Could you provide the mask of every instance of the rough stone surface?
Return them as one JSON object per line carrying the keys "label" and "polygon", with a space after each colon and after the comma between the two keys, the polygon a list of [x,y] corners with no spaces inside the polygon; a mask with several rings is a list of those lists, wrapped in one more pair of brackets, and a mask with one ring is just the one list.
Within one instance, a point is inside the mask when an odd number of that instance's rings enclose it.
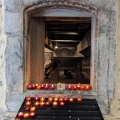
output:
{"label": "rough stone surface", "polygon": [[23,28],[22,30],[23,24],[22,25],[23,21],[22,13],[13,12],[7,11],[5,13],[5,24],[4,25],[5,29],[5,33],[10,35],[11,34],[15,34],[22,33],[22,32]]}
{"label": "rough stone surface", "polygon": [[21,60],[23,60],[22,56],[23,58],[22,52],[23,54],[22,50],[23,52],[22,45],[22,40],[20,36],[12,36],[8,37],[6,50],[5,52],[6,60],[5,58],[6,62],[6,71],[7,89],[10,94],[10,91],[18,92],[22,91],[23,87],[22,74],[22,68],[23,64],[22,66],[23,61]]}
{"label": "rough stone surface", "polygon": [[[116,44],[116,36],[117,20],[116,22],[118,9],[117,4],[115,0],[88,0],[86,3],[86,0],[68,0],[66,3],[65,0],[23,0],[0,0],[0,24],[0,39],[0,81],[2,81],[2,86],[0,86],[0,101],[2,101],[0,105],[0,120],[9,120],[14,118],[16,113],[20,106],[25,96],[32,95],[29,92],[23,93],[23,76],[22,72],[23,64],[23,46],[22,48],[23,40],[23,9],[30,5],[32,5],[39,2],[43,2],[43,9],[47,8],[47,3],[52,4],[57,3],[55,4],[60,4],[64,3],[64,5],[59,5],[62,6],[67,9],[66,5],[68,1],[70,6],[74,6],[73,9],[78,9],[81,5],[77,6],[76,2],[89,5],[98,9],[98,31],[95,41],[95,49],[96,47],[95,54],[95,75],[94,77],[96,81],[96,91],[90,92],[93,93],[89,95],[84,92],[83,97],[87,98],[87,96],[94,98],[97,98],[99,104],[101,109],[104,114],[110,112],[109,117],[108,115],[104,115],[105,120],[115,120],[120,119],[119,113],[120,103],[120,85],[119,81],[120,77],[120,68],[118,67],[120,63],[120,53],[118,48],[117,51],[117,65],[116,64],[116,45],[119,49],[120,44]],[[54,91],[54,95],[59,95],[66,94],[68,91],[60,92]],[[82,93],[70,92],[69,91],[68,95],[76,96]],[[14,113],[9,113],[3,114],[6,108],[10,111],[17,111]],[[53,95],[49,90],[45,95]],[[39,95],[43,95],[44,91],[40,91]],[[115,79],[116,81],[116,93],[115,90]],[[4,5],[5,8],[3,8],[3,1]],[[117,71],[117,77],[115,76]],[[32,94],[36,94],[36,92],[32,93]],[[111,106],[111,112],[109,111]],[[115,93],[115,99],[114,96],[114,91]],[[4,105],[6,101],[6,106]],[[120,39],[120,36],[117,37]],[[118,17],[120,18],[120,14]],[[35,8],[30,8],[33,9]]]}

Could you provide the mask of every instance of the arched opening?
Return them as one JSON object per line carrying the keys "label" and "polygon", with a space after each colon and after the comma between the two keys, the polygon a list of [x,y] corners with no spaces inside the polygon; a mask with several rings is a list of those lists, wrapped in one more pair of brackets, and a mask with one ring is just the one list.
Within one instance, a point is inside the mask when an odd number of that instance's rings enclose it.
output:
{"label": "arched opening", "polygon": [[[81,10],[76,10],[68,8],[67,9],[59,8],[60,9],[55,8],[49,9],[51,8],[47,9],[35,9],[31,10],[29,7],[28,11],[26,10],[28,16],[25,17],[25,22],[28,23],[25,28],[26,28],[27,32],[25,30],[25,34],[26,34],[28,39],[26,43],[27,47],[26,48],[26,56],[27,54],[26,61],[26,84],[33,83],[55,83],[62,82],[67,84],[69,83],[78,84],[76,83],[87,84],[91,84],[91,85],[93,89],[94,79],[94,49],[95,29],[96,19],[94,15],[90,13],[80,9]],[[49,64],[46,65],[46,59],[47,59],[50,58],[48,61]],[[88,56],[83,60],[83,59],[86,54]],[[63,55],[67,55],[67,57],[65,56]],[[63,57],[62,59],[60,58]]]}

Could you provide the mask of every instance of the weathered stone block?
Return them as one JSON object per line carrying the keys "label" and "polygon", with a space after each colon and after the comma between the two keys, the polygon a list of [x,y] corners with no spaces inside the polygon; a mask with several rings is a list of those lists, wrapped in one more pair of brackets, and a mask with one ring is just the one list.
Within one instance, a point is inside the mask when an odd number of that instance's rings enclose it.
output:
{"label": "weathered stone block", "polygon": [[5,13],[5,19],[4,30],[6,34],[13,34],[22,32],[23,24],[23,20],[22,13],[15,13],[7,11]]}
{"label": "weathered stone block", "polygon": [[4,1],[4,5],[6,9],[7,10],[16,12],[15,11],[21,12],[19,11],[22,10],[24,6],[23,4],[23,0],[4,0],[5,2]]}
{"label": "weathered stone block", "polygon": [[20,36],[11,36],[13,37],[9,37],[7,41],[7,46],[5,54],[6,65],[5,70],[6,68],[6,76],[7,82],[8,88],[7,86],[8,92],[14,91],[16,92],[20,91],[23,92],[21,91],[23,88],[22,73],[22,61],[23,63],[22,59],[23,60],[22,58],[23,54],[22,56],[23,51],[22,46],[22,40]]}

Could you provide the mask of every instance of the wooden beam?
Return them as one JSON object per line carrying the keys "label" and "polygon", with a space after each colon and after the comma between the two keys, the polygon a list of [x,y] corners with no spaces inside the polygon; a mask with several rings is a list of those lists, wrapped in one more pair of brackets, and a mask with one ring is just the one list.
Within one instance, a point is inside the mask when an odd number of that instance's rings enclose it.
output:
{"label": "wooden beam", "polygon": [[43,19],[41,18],[31,18],[31,28],[30,33],[31,37],[30,38],[31,44],[30,48],[31,48],[30,54],[31,52],[30,58],[31,72],[30,77],[31,83],[43,83],[44,81],[44,48],[45,32],[45,24]]}

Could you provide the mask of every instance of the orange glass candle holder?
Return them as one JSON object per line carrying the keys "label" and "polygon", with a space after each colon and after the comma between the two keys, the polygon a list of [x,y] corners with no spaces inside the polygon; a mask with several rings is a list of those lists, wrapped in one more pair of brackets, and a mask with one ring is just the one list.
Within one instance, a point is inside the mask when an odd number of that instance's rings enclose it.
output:
{"label": "orange glass candle holder", "polygon": [[40,105],[42,108],[45,104],[46,103],[42,101],[41,103],[40,101]]}
{"label": "orange glass candle holder", "polygon": [[80,91],[81,86],[79,83],[77,86],[78,91],[79,89]]}
{"label": "orange glass candle holder", "polygon": [[27,112],[25,112],[23,116],[23,118],[27,119],[28,117],[29,119],[29,113]]}
{"label": "orange glass candle holder", "polygon": [[46,98],[42,97],[41,96],[40,101],[45,101],[45,99]]}
{"label": "orange glass candle holder", "polygon": [[64,100],[64,98],[59,98],[59,102],[63,102]]}
{"label": "orange glass candle holder", "polygon": [[56,96],[54,99],[55,103],[56,102],[59,100]]}
{"label": "orange glass candle holder", "polygon": [[47,101],[52,102],[53,100],[53,98],[51,97],[47,99],[49,100]]}
{"label": "orange glass candle holder", "polygon": [[74,98],[69,98],[69,102],[72,102],[70,103],[74,102]]}
{"label": "orange glass candle holder", "polygon": [[41,86],[39,85],[35,88],[38,90],[42,89],[41,88]]}
{"label": "orange glass candle holder", "polygon": [[90,85],[86,85],[85,89],[88,91],[92,88],[91,87]]}
{"label": "orange glass candle holder", "polygon": [[37,107],[34,106],[30,107],[30,111],[33,112],[37,111],[36,110],[36,108]]}
{"label": "orange glass candle holder", "polygon": [[53,103],[53,107],[57,107],[58,106],[58,102],[54,101]]}
{"label": "orange glass candle holder", "polygon": [[30,97],[26,97],[26,101],[31,101],[32,98]]}
{"label": "orange glass candle holder", "polygon": [[34,106],[36,106],[36,107],[40,105],[40,102],[36,101],[35,103],[34,101]]}
{"label": "orange glass candle holder", "polygon": [[77,100],[80,104],[82,102],[82,98],[78,97],[80,98],[77,98]]}
{"label": "orange glass candle holder", "polygon": [[81,85],[80,89],[83,90],[85,90],[85,85]]}
{"label": "orange glass candle holder", "polygon": [[28,106],[32,105],[31,104],[31,101],[26,101],[25,105]]}

